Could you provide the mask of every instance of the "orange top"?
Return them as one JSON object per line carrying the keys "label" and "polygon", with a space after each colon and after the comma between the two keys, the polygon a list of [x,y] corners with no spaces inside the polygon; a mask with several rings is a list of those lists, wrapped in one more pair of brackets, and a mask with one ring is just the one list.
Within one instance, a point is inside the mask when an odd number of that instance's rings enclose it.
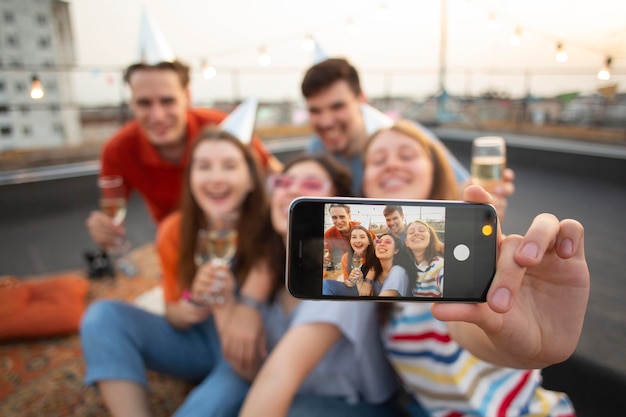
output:
{"label": "orange top", "polygon": [[176,211],[164,219],[160,224],[157,231],[156,242],[157,249],[161,263],[162,271],[162,283],[165,302],[174,302],[180,299],[182,294],[182,290],[179,285],[179,267],[181,236],[181,229],[182,215],[180,211]]}
{"label": "orange top", "polygon": [[[219,124],[226,116],[222,111],[208,109],[189,109],[187,114],[186,149],[181,163],[175,164],[163,160],[155,149],[150,143],[137,121],[131,121],[121,128],[104,146],[101,158],[101,176],[108,175],[122,175],[128,196],[133,188],[142,195],[154,220],[158,223],[169,214],[178,208],[181,194],[185,168],[189,160],[192,142],[199,134],[202,128],[206,126]],[[270,154],[258,137],[254,136],[251,145],[263,166],[267,167]]]}

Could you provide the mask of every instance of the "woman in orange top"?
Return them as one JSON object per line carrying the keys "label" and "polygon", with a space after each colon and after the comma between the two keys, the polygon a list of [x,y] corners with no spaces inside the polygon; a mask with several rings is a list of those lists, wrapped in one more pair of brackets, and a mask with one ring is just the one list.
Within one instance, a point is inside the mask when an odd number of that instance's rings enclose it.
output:
{"label": "woman in orange top", "polygon": [[[194,144],[191,160],[186,171],[181,211],[164,220],[158,231],[157,245],[162,264],[166,316],[158,316],[122,302],[107,300],[92,305],[84,317],[81,331],[84,354],[87,366],[86,383],[97,385],[112,416],[150,416],[145,371],[149,369],[199,383],[176,413],[177,416],[214,415],[227,416],[236,414],[248,388],[247,384],[232,371],[231,366],[238,372],[245,373],[258,356],[265,355],[265,342],[260,313],[250,300],[262,300],[281,283],[272,281],[267,262],[266,247],[246,247],[263,240],[267,223],[259,220],[268,216],[268,203],[260,171],[249,148],[232,135],[215,129],[206,129]],[[216,266],[210,262],[196,266],[194,255],[198,231],[207,227],[210,219],[228,213],[239,213],[237,228],[239,238],[237,252],[231,266]],[[236,282],[239,297],[220,304],[207,304],[200,298],[192,299],[187,293],[201,294],[207,291],[206,283],[217,274],[231,274],[234,278],[226,282]]]}

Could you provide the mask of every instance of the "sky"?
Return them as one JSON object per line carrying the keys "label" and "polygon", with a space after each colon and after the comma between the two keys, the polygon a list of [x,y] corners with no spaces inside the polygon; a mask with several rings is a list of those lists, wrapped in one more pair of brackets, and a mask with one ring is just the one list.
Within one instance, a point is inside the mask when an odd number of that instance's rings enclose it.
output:
{"label": "sky", "polygon": [[[300,100],[299,84],[305,71],[313,62],[313,53],[302,49],[303,38],[312,34],[326,55],[346,57],[359,69],[364,89],[368,97],[393,96],[426,97],[438,92],[441,55],[441,0],[175,0],[71,0],[71,10],[78,68],[74,76],[75,97],[82,104],[116,104],[128,97],[128,89],[121,83],[120,70],[137,59],[139,25],[142,8],[147,9],[159,26],[177,56],[192,66],[192,97],[195,103],[209,103],[220,100],[235,100],[254,95],[262,100]],[[626,3],[621,0],[446,0],[446,88],[450,94],[480,94],[490,90],[518,97],[529,92],[536,96],[550,96],[575,91],[588,94],[603,86],[617,83],[619,92],[626,87]],[[599,81],[595,75],[608,56],[612,56],[612,78],[608,81]],[[210,80],[202,78],[200,64],[205,58],[217,69],[217,76]],[[264,46],[273,60],[269,67],[258,65],[259,50]],[[556,43],[561,41],[569,59],[564,63],[555,62]],[[519,46],[510,46],[510,38],[517,28],[521,33]],[[488,30],[489,15],[494,15],[498,30]],[[348,21],[356,22],[358,33],[351,32]]]}

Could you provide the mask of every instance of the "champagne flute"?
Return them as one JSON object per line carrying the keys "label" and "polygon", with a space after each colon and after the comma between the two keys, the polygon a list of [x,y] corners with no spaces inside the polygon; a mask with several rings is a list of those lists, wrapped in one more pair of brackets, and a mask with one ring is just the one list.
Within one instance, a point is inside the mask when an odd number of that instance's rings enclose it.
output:
{"label": "champagne flute", "polygon": [[[122,225],[125,219],[127,211],[127,202],[123,179],[121,176],[114,175],[112,176],[103,176],[98,179],[98,186],[100,190],[100,207],[103,213],[110,217],[115,225]],[[130,244],[125,237],[119,239],[109,251],[112,256],[118,259],[116,263],[120,270],[127,276],[131,277],[136,275],[136,266],[126,255],[130,248]]]}
{"label": "champagne flute", "polygon": [[483,187],[486,191],[491,192],[495,187],[501,183],[506,164],[506,148],[504,138],[495,136],[486,136],[474,139],[472,146],[471,175],[475,182]]}
{"label": "champagne flute", "polygon": [[[194,256],[195,263],[198,267],[208,262],[210,262],[217,267],[228,266],[236,253],[237,243],[237,222],[238,216],[234,214],[228,214],[220,216],[211,216],[208,229],[199,229],[197,237],[196,248]],[[205,296],[204,299],[208,304],[219,303],[224,303],[226,296],[221,292],[224,287],[224,282],[220,279],[214,283],[211,290],[211,294]]]}
{"label": "champagne flute", "polygon": [[350,275],[351,277],[349,278],[352,283],[357,284],[359,283],[360,279],[358,275],[353,277],[353,275],[352,271],[358,270],[360,271],[362,264],[363,258],[355,253],[354,252],[352,259],[352,266]]}

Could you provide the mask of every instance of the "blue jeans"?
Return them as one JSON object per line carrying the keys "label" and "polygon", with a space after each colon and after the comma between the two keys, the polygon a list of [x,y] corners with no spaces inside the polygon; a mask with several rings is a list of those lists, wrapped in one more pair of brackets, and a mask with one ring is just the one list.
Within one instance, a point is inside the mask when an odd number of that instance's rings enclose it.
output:
{"label": "blue jeans", "polygon": [[299,393],[295,397],[287,415],[289,417],[324,417],[331,416],[354,417],[396,417],[405,415],[402,411],[394,398],[382,404],[374,405],[362,401],[356,404],[349,404],[344,399],[313,394]]}
{"label": "blue jeans", "polygon": [[356,285],[351,287],[346,286],[343,282],[330,279],[324,279],[323,282],[322,295],[330,295],[351,296],[358,297],[359,295]]}
{"label": "blue jeans", "polygon": [[177,417],[190,416],[225,417],[236,416],[249,388],[248,383],[238,377],[222,357],[218,335],[212,318],[182,331],[171,326],[164,317],[150,313],[126,303],[112,300],[104,300],[92,304],[83,317],[80,330],[83,352],[87,367],[85,383],[92,384],[102,380],[122,380],[135,382],[147,387],[146,369],[199,383],[176,413]]}

